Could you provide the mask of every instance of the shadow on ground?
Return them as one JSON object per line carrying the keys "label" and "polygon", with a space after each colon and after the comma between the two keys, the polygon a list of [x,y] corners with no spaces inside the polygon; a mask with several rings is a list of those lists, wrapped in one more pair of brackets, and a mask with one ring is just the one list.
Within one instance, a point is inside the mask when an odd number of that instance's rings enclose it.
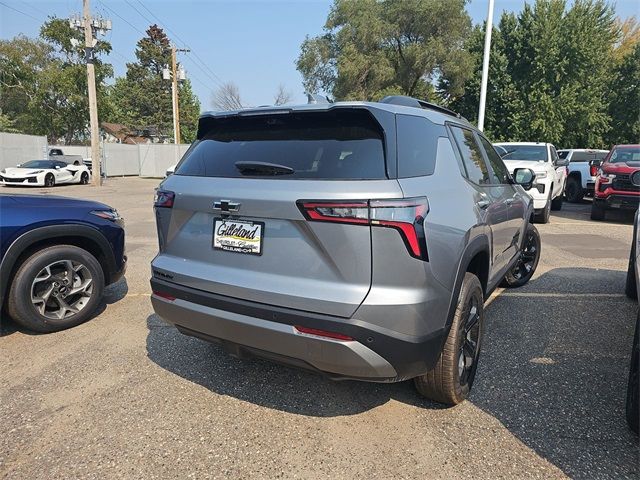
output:
{"label": "shadow on ground", "polygon": [[[102,300],[87,322],[92,321],[101,315],[105,310],[107,305],[113,304],[125,297],[128,291],[128,285],[125,277],[117,282],[105,288]],[[5,311],[3,306],[3,310],[0,314],[2,315],[2,320],[0,323],[0,337],[7,336],[17,332],[23,333],[29,335],[48,335],[24,329],[13,321]]]}
{"label": "shadow on ground", "polygon": [[[565,201],[561,210],[551,212],[551,224],[553,222],[554,217],[576,221],[593,222],[590,218],[592,199],[586,199],[579,203],[569,203]],[[614,209],[607,211],[605,220],[596,222],[599,224],[622,224],[633,225],[635,210],[626,210]]]}
{"label": "shadow on ground", "polygon": [[[503,424],[510,432],[545,459],[575,478],[620,478],[636,475],[637,439],[627,430],[624,413],[624,399],[636,304],[617,294],[623,291],[624,271],[567,268],[547,272],[521,289],[506,292],[487,307],[487,327],[480,368],[470,401]],[[421,399],[410,382],[394,384],[371,384],[351,381],[333,382],[320,376],[259,360],[238,360],[226,355],[220,347],[179,333],[156,316],[151,314],[148,318],[147,354],[149,358],[164,369],[220,395],[226,395],[262,406],[299,415],[325,417],[359,414],[394,399],[420,408],[439,409],[440,405]]]}

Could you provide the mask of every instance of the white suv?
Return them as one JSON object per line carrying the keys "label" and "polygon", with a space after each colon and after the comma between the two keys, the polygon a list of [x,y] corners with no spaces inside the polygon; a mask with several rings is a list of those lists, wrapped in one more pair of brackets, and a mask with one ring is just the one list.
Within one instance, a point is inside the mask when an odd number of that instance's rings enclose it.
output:
{"label": "white suv", "polygon": [[548,143],[532,142],[515,142],[513,143],[498,143],[494,145],[510,172],[513,173],[514,169],[523,167],[532,169],[536,175],[534,186],[528,193],[534,200],[535,221],[541,223],[548,223],[551,210],[561,210],[567,175],[568,160],[560,159],[554,146]]}

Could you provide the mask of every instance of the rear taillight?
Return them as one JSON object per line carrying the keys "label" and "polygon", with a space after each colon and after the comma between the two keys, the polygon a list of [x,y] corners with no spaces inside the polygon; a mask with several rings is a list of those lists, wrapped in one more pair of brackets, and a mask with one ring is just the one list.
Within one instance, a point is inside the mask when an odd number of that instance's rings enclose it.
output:
{"label": "rear taillight", "polygon": [[298,201],[298,206],[307,220],[324,222],[369,225],[396,229],[400,234],[410,255],[423,260],[428,260],[424,227],[424,220],[428,212],[428,203],[426,197],[418,197],[405,199],[358,201]]}
{"label": "rear taillight", "polygon": [[590,176],[594,177],[598,175],[598,171],[599,169],[597,166],[593,165],[591,165],[590,168]]}
{"label": "rear taillight", "polygon": [[154,201],[154,207],[172,208],[174,203],[175,193],[171,191],[156,190]]}

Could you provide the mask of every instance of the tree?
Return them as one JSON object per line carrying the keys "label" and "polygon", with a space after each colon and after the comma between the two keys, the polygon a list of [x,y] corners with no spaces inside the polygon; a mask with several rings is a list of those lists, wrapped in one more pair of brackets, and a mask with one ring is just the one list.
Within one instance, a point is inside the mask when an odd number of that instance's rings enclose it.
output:
{"label": "tree", "polygon": [[287,90],[283,84],[279,84],[275,95],[274,96],[274,100],[273,105],[283,105],[288,103],[293,100],[293,95],[291,91]]}
{"label": "tree", "polygon": [[630,53],[624,57],[620,65],[615,69],[609,89],[610,94],[609,113],[612,124],[611,132],[608,138],[609,144],[630,143],[640,143],[640,41]]}
{"label": "tree", "polygon": [[[82,33],[70,27],[67,20],[52,17],[41,26],[39,41],[20,36],[11,40],[0,42],[0,66],[3,91],[0,107],[12,122],[15,129],[25,133],[46,135],[49,141],[53,143],[61,140],[67,144],[85,140],[88,134],[89,117],[87,91],[87,79],[84,48],[84,38]],[[109,42],[98,41],[95,48],[96,82],[98,97],[98,108],[101,113],[106,110],[104,80],[112,75],[112,66],[101,61],[100,56],[111,51]]]}
{"label": "tree", "polygon": [[[325,34],[313,38],[307,37],[303,43],[296,65],[303,77],[303,85],[308,93],[324,92],[338,99],[372,100],[391,94],[403,94],[431,99],[459,95],[470,68],[470,58],[462,47],[471,27],[471,21],[464,8],[465,0],[335,0],[324,28]],[[433,83],[442,75],[448,76],[447,91],[437,92]]]}
{"label": "tree", "polygon": [[[146,36],[138,41],[136,52],[137,62],[127,64],[127,71],[125,77],[117,78],[109,93],[112,110],[109,120],[116,123],[121,123],[132,129],[154,127],[160,136],[173,137],[173,115],[171,81],[163,79],[163,71],[171,62],[171,48],[169,39],[161,28],[153,24],[146,32]],[[200,108],[199,102],[194,94],[189,79],[179,82],[179,104],[180,108],[181,142],[190,142],[194,139]]]}
{"label": "tree", "polygon": [[244,106],[240,94],[238,86],[232,82],[226,82],[212,94],[211,103],[212,107],[218,110],[226,111],[227,110],[236,110],[244,108]]}
{"label": "tree", "polygon": [[[600,147],[606,144],[605,139],[611,127],[608,109],[607,87],[611,77],[613,50],[618,34],[611,6],[601,0],[575,0],[568,9],[566,0],[538,0],[532,5],[526,3],[520,15],[503,14],[498,29],[494,31],[486,111],[486,131],[500,140],[531,140],[552,142],[561,147]],[[483,34],[478,29],[467,44],[473,58],[474,74],[465,86],[464,94],[452,103],[472,119],[476,118],[481,71]]]}

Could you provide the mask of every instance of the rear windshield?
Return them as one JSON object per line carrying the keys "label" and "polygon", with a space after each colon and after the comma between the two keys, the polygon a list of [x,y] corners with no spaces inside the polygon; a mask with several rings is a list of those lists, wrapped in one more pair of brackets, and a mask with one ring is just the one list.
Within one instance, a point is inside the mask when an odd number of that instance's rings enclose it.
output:
{"label": "rear windshield", "polygon": [[609,163],[619,163],[640,162],[640,147],[619,147],[614,149],[609,159]]}
{"label": "rear windshield", "polygon": [[603,160],[606,156],[608,152],[574,152],[571,158],[571,162],[590,162],[594,160]]}
{"label": "rear windshield", "polygon": [[546,146],[514,145],[502,145],[502,147],[505,151],[505,153],[501,153],[502,160],[541,161],[546,161],[547,157]]}
{"label": "rear windshield", "polygon": [[[245,177],[291,179],[385,179],[386,173],[383,134],[380,126],[368,111],[351,109],[320,112],[290,113],[216,119],[211,120],[203,137],[187,152],[175,171],[176,175],[216,177]],[[273,171],[266,168],[257,169],[246,168],[247,163],[275,164]]]}

